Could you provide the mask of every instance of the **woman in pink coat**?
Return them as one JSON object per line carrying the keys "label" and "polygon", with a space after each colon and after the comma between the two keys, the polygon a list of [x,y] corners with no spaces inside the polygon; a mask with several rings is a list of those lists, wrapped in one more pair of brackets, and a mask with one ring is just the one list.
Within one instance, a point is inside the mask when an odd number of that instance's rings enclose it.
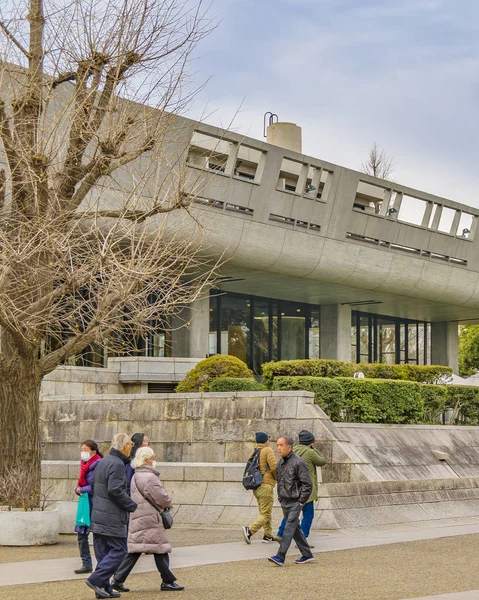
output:
{"label": "woman in pink coat", "polygon": [[131,498],[138,504],[137,509],[130,517],[128,537],[128,553],[112,580],[111,585],[114,590],[126,592],[130,590],[123,585],[142,553],[153,554],[157,568],[162,578],[161,591],[180,591],[185,588],[175,583],[176,579],[169,567],[169,554],[172,549],[158,509],[163,510],[172,506],[172,499],[163,486],[159,478],[159,472],[155,470],[156,464],[154,451],[149,447],[140,447],[136,453],[132,466],[135,471],[131,483]]}

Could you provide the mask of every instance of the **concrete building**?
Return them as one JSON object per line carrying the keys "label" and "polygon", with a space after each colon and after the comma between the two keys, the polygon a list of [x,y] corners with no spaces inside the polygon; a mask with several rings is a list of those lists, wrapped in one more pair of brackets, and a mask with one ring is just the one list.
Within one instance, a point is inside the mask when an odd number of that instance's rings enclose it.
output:
{"label": "concrete building", "polygon": [[292,123],[273,123],[268,129],[268,143],[181,118],[177,119],[175,145],[187,170],[187,186],[201,193],[195,197],[194,211],[203,225],[209,253],[226,256],[218,289],[211,290],[211,299],[200,300],[184,312],[188,328],[165,330],[146,342],[138,354],[148,356],[203,358],[216,353],[232,354],[244,360],[258,374],[262,363],[268,360],[323,357],[348,361],[451,365],[457,373],[458,351],[458,324],[479,319],[479,242],[476,236],[478,209],[394,183],[378,179],[301,153],[301,129]]}

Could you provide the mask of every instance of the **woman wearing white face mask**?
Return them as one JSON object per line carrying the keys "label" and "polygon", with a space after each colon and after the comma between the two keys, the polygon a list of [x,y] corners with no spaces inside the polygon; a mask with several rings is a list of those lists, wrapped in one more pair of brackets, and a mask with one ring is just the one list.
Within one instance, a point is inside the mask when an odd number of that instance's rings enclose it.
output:
{"label": "woman wearing white face mask", "polygon": [[[82,443],[80,455],[81,459],[80,464],[80,474],[75,492],[79,497],[83,494],[88,494],[90,510],[90,518],[92,507],[92,491],[91,486],[95,469],[99,460],[104,457],[99,450],[98,444],[92,440],[87,440]],[[77,574],[92,573],[92,560],[89,545],[89,537],[90,527],[82,525],[74,527],[78,537],[78,544],[82,563],[82,567],[73,571]]]}
{"label": "woman wearing white face mask", "polygon": [[172,506],[172,499],[161,483],[156,466],[154,451],[149,447],[140,447],[136,453],[132,466],[135,471],[131,483],[131,497],[137,504],[137,510],[130,515],[130,520],[128,536],[128,553],[112,580],[111,585],[113,589],[122,592],[130,591],[123,585],[129,574],[137,562],[142,553],[153,554],[157,568],[162,578],[161,591],[182,591],[184,587],[177,585],[175,577],[169,568],[169,554],[172,549],[158,509],[163,510]]}

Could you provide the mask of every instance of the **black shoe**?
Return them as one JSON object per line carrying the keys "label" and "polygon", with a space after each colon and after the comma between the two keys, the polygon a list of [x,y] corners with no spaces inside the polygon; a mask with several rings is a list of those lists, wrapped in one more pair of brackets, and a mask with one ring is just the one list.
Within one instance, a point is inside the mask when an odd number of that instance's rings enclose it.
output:
{"label": "black shoe", "polygon": [[120,594],[115,592],[109,593],[105,588],[101,588],[97,586],[92,583],[87,579],[85,582],[88,587],[94,591],[97,599],[106,598],[119,598]]}
{"label": "black shoe", "polygon": [[184,586],[179,585],[175,582],[171,583],[162,583],[161,586],[161,591],[180,591],[184,590]]}
{"label": "black shoe", "polygon": [[77,574],[83,574],[92,573],[92,567],[82,566],[81,568],[74,570],[74,573]]}
{"label": "black shoe", "polygon": [[248,526],[243,526],[242,530],[243,532],[243,536],[245,541],[249,546],[251,543],[251,538],[252,534],[251,533]]}
{"label": "black shoe", "polygon": [[262,542],[265,543],[271,543],[275,541],[274,537],[265,535],[263,538]]}
{"label": "black shoe", "polygon": [[122,592],[127,593],[125,592],[130,592],[130,589],[124,586],[125,585],[121,582],[115,581],[117,580],[113,579],[111,581],[111,586],[113,590],[117,590],[118,592]]}

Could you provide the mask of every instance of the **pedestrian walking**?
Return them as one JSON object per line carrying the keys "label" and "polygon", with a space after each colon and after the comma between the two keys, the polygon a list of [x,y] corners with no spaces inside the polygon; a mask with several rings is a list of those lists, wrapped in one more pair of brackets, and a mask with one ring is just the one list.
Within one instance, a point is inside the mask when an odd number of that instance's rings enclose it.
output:
{"label": "pedestrian walking", "polygon": [[[318,488],[317,467],[323,467],[326,463],[325,458],[313,446],[315,442],[315,438],[313,434],[307,430],[302,430],[299,434],[299,444],[293,447],[294,453],[301,457],[306,462],[312,483],[312,491],[308,500],[303,506],[302,511],[301,528],[306,539],[308,540],[312,523],[314,518],[314,503],[318,498]],[[283,518],[276,537],[277,541],[281,542],[287,520]],[[308,541],[310,548],[315,547]]]}
{"label": "pedestrian walking", "polygon": [[134,433],[131,438],[132,444],[132,449],[130,455],[130,462],[126,466],[127,488],[127,492],[130,497],[131,493],[131,480],[133,476],[134,472],[134,468],[132,467],[132,463],[139,448],[148,446],[149,442],[147,436],[143,433]]}
{"label": "pedestrian walking", "polygon": [[272,527],[272,511],[274,500],[274,487],[276,484],[276,470],[277,462],[273,451],[269,445],[269,437],[267,433],[263,432],[256,432],[255,436],[256,442],[255,448],[250,454],[248,460],[250,460],[255,452],[259,451],[259,467],[262,477],[261,484],[253,492],[258,504],[259,514],[258,518],[248,526],[243,526],[243,533],[246,544],[251,544],[251,537],[261,529],[263,529],[263,543],[269,543],[274,542]]}
{"label": "pedestrian walking", "polygon": [[137,451],[132,465],[135,470],[131,484],[131,496],[138,506],[137,511],[131,516],[128,537],[128,552],[121,565],[114,575],[111,584],[112,588],[121,592],[131,591],[124,584],[128,576],[142,554],[153,554],[156,566],[162,579],[161,591],[180,591],[185,588],[177,584],[176,579],[169,567],[169,554],[172,550],[160,512],[172,507],[172,499],[161,483],[160,475],[156,468],[155,452],[149,447],[140,447]]}
{"label": "pedestrian walking", "polygon": [[[103,457],[96,442],[92,440],[87,440],[82,443],[80,451],[80,473],[75,493],[80,497],[77,512],[77,523],[75,527],[82,566],[78,569],[74,570],[74,574],[84,574],[92,572],[92,559],[89,544],[89,537],[91,520],[92,504],[92,489],[91,487],[94,473],[98,463]],[[84,514],[79,513],[86,510],[86,520]]]}
{"label": "pedestrian walking", "polygon": [[127,533],[128,513],[136,511],[137,505],[126,493],[126,475],[125,466],[129,461],[132,444],[128,435],[124,433],[118,433],[113,437],[110,453],[96,467],[92,485],[93,497],[92,525],[94,548],[97,564],[96,569],[86,581],[87,585],[96,592],[96,598],[117,598],[121,596],[111,588],[110,579],[118,568],[127,553]]}
{"label": "pedestrian walking", "polygon": [[282,435],[277,441],[277,447],[280,458],[277,467],[278,497],[286,522],[285,528],[277,554],[267,559],[279,566],[283,566],[287,552],[293,538],[303,556],[294,562],[302,564],[315,560],[299,524],[299,519],[303,505],[308,501],[312,491],[312,483],[307,466],[304,460],[293,452],[293,439]]}

